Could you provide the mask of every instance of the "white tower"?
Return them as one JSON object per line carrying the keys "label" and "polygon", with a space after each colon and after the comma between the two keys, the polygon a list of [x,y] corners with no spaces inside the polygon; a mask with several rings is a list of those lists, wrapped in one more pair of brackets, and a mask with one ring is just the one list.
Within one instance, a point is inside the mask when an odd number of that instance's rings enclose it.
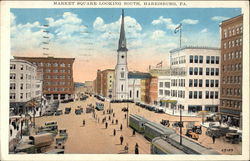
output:
{"label": "white tower", "polygon": [[114,92],[114,98],[115,100],[119,100],[128,99],[128,77],[127,58],[127,52],[128,50],[126,46],[126,41],[124,25],[124,10],[122,10],[122,19],[120,32],[120,36],[118,45],[117,63],[115,69],[115,73]]}

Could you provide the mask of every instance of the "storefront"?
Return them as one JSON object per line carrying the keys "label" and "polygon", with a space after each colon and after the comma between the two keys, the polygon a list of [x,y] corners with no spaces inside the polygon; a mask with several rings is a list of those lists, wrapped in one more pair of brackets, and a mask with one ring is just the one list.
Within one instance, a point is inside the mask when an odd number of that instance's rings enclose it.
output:
{"label": "storefront", "polygon": [[205,111],[216,112],[218,112],[218,105],[205,105]]}
{"label": "storefront", "polygon": [[195,113],[199,111],[202,111],[202,106],[200,105],[189,105],[188,108],[188,113],[192,112]]}

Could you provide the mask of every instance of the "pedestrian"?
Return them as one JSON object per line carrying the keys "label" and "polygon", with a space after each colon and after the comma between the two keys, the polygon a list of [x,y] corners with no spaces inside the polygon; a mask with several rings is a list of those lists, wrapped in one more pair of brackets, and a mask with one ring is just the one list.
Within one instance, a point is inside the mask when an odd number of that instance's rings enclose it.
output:
{"label": "pedestrian", "polygon": [[109,115],[109,120],[111,120],[111,117]]}
{"label": "pedestrian", "polygon": [[113,132],[113,136],[117,135],[116,134],[116,130],[114,128]]}
{"label": "pedestrian", "polygon": [[114,124],[114,120],[112,118],[112,124]]}
{"label": "pedestrian", "polygon": [[122,127],[123,128],[121,123],[120,127],[120,131],[122,131]]}
{"label": "pedestrian", "polygon": [[108,126],[108,125],[107,121],[105,124],[106,130]]}
{"label": "pedestrian", "polygon": [[105,115],[105,111],[103,111],[103,115]]}
{"label": "pedestrian", "polygon": [[124,150],[127,154],[128,152],[128,148],[129,150],[128,145],[128,144],[127,142],[124,148]]}
{"label": "pedestrian", "polygon": [[213,144],[215,143],[215,139],[216,139],[215,135],[212,136]]}
{"label": "pedestrian", "polygon": [[125,120],[127,115],[126,114],[125,115],[124,114]]}
{"label": "pedestrian", "polygon": [[133,132],[132,135],[135,136],[135,130],[133,128]]}
{"label": "pedestrian", "polygon": [[85,126],[85,120],[83,120],[83,126]]}
{"label": "pedestrian", "polygon": [[139,147],[137,143],[135,145],[135,154],[139,154]]}
{"label": "pedestrian", "polygon": [[120,137],[120,143],[122,146],[123,142],[124,139],[122,135]]}
{"label": "pedestrian", "polygon": [[118,119],[116,119],[116,126],[118,123]]}
{"label": "pedestrian", "polygon": [[219,120],[219,123],[221,127],[221,120]]}
{"label": "pedestrian", "polygon": [[115,113],[113,113],[113,117],[115,117]]}
{"label": "pedestrian", "polygon": [[10,129],[10,136],[12,136],[12,129]]}

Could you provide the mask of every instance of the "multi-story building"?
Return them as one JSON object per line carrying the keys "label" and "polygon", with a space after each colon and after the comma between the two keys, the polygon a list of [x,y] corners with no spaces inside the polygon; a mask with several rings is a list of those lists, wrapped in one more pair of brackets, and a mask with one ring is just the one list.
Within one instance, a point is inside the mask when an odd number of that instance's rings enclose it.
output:
{"label": "multi-story building", "polygon": [[[141,81],[144,80],[149,79],[151,77],[149,73],[135,72],[129,72],[128,75],[128,82],[129,82],[128,86],[129,96],[128,98],[131,100],[137,101],[141,101],[142,100],[141,95]],[[145,99],[144,97],[143,99]]]}
{"label": "multi-story building", "polygon": [[141,91],[141,102],[148,103],[149,103],[149,86],[151,75],[150,77],[145,79],[141,79],[141,85],[140,83]]}
{"label": "multi-story building", "polygon": [[158,76],[158,98],[157,100],[160,106],[167,107],[168,107],[169,104],[164,101],[166,101],[171,99],[171,87],[170,89],[171,85],[170,86],[171,82],[171,78],[170,75],[166,76]]}
{"label": "multi-story building", "polygon": [[38,102],[42,101],[41,100],[42,92],[42,77],[38,70],[37,69],[36,65],[34,65],[28,61],[15,59],[11,59],[10,62],[10,106],[14,111],[15,114],[26,113],[32,107],[28,106],[28,101],[34,100]]}
{"label": "multi-story building", "polygon": [[95,92],[94,91],[94,82],[92,81],[85,81],[84,85],[85,83],[86,92],[91,93]]}
{"label": "multi-story building", "polygon": [[51,100],[55,100],[62,99],[60,100],[72,98],[74,94],[73,70],[73,63],[75,59],[73,58],[65,58],[45,57],[20,57],[14,56],[15,59],[20,59],[28,61],[37,66],[39,70],[43,71],[43,95],[45,95],[47,99]]}
{"label": "multi-story building", "polygon": [[158,91],[158,77],[156,76],[152,76],[149,81],[149,87],[147,87],[149,90],[149,102],[146,103],[148,103],[157,105]]}
{"label": "multi-story building", "polygon": [[113,69],[107,69],[103,71],[102,72],[102,95],[105,97],[112,98],[113,88],[114,78],[115,70]]}
{"label": "multi-story building", "polygon": [[220,24],[221,30],[221,59],[222,57],[221,64],[221,80],[220,84],[221,88],[220,97],[220,112],[222,119],[228,121],[232,125],[236,126],[240,126],[240,117],[242,110],[242,61],[243,49],[242,45],[243,41],[243,15],[240,15],[224,21]]}
{"label": "multi-story building", "polygon": [[102,78],[103,78],[102,74],[103,74],[101,70],[99,69],[97,70],[96,85],[96,94],[101,95],[102,95]]}
{"label": "multi-story building", "polygon": [[220,48],[200,47],[185,47],[176,49],[170,51],[171,75],[171,95],[170,100],[177,101],[177,104],[169,106],[173,108],[177,109],[181,108],[190,112],[195,112],[203,110],[217,112],[219,103],[219,93],[220,71]]}

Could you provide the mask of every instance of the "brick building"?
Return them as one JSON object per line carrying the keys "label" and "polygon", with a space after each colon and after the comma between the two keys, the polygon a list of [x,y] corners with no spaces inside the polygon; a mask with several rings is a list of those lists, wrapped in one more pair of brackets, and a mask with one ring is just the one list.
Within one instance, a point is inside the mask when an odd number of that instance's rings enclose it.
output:
{"label": "brick building", "polygon": [[72,98],[74,93],[73,71],[73,64],[75,59],[73,58],[64,58],[44,57],[20,57],[14,56],[15,59],[20,59],[28,61],[37,66],[39,70],[41,70],[43,74],[43,95],[48,99],[58,99],[62,100]]}
{"label": "brick building", "polygon": [[220,24],[221,30],[221,59],[222,57],[221,66],[221,81],[220,88],[221,86],[220,99],[220,113],[223,120],[229,122],[231,125],[240,126],[240,117],[242,110],[242,57],[243,53],[242,49],[243,25],[243,15],[240,15],[224,21]]}
{"label": "brick building", "polygon": [[149,90],[149,102],[147,103],[156,104],[157,104],[158,92],[158,77],[154,76],[153,75],[150,79],[149,84],[148,82],[149,87],[147,87]]}

